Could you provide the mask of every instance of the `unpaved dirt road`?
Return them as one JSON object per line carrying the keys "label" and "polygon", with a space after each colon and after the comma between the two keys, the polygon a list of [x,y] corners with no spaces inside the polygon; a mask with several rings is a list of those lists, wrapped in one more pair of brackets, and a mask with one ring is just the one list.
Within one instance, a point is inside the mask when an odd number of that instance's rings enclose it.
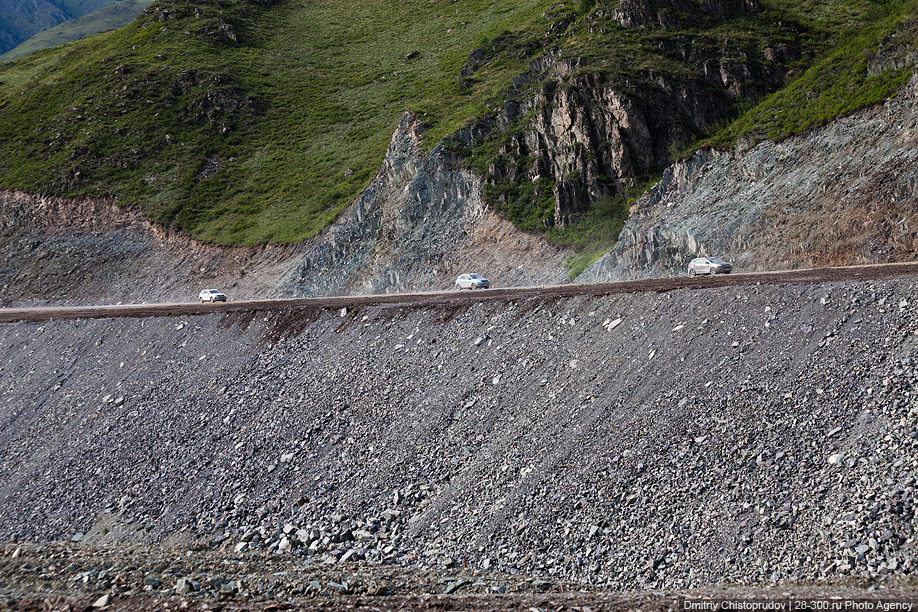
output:
{"label": "unpaved dirt road", "polygon": [[756,273],[694,277],[675,277],[607,283],[561,285],[540,287],[502,288],[479,291],[448,291],[399,294],[263,300],[249,300],[209,304],[187,303],[105,305],[86,307],[53,307],[0,309],[0,322],[35,321],[123,317],[146,317],[191,315],[233,311],[264,311],[290,309],[334,309],[383,304],[398,305],[450,305],[465,301],[510,301],[538,296],[551,297],[591,296],[643,292],[662,292],[683,289],[696,289],[763,284],[816,284],[830,282],[863,281],[918,277],[918,262],[908,263],[822,268]]}

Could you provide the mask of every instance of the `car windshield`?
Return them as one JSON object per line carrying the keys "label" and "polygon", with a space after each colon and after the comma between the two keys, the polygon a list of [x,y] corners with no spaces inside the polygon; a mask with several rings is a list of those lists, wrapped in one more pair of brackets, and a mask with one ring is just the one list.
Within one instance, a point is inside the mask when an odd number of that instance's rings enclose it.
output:
{"label": "car windshield", "polygon": [[477,274],[473,274],[469,275],[469,278],[474,279],[479,279],[483,278],[479,275]]}
{"label": "car windshield", "polygon": [[720,264],[725,264],[726,262],[716,258],[709,258],[709,260],[711,263]]}

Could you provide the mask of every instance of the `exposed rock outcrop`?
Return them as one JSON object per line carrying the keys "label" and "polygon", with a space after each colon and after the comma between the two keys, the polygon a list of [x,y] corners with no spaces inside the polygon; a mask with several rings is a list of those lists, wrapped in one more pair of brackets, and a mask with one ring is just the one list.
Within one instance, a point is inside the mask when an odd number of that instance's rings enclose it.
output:
{"label": "exposed rock outcrop", "polygon": [[566,252],[547,243],[541,236],[522,232],[482,203],[480,179],[459,167],[442,146],[425,155],[421,146],[419,121],[407,113],[401,120],[381,170],[363,194],[322,234],[296,246],[226,247],[199,242],[148,221],[139,213],[120,208],[110,200],[72,199],[0,191],[0,306],[44,303],[85,304],[157,300],[193,300],[201,288],[213,286],[227,290],[230,299],[449,289],[458,273],[476,271],[489,276],[496,286],[557,283],[568,280],[563,264]]}
{"label": "exposed rock outcrop", "polygon": [[488,276],[499,286],[560,282],[566,280],[563,264],[565,252],[551,245],[540,236],[520,231],[484,204],[481,197],[481,181],[472,172],[462,169],[441,144],[425,155],[420,138],[423,128],[416,117],[406,112],[401,118],[380,171],[365,191],[322,235],[319,241],[299,266],[297,274],[285,282],[283,291],[297,295],[332,295],[350,293],[375,293],[423,289],[449,289],[459,273],[476,271]]}
{"label": "exposed rock outcrop", "polygon": [[741,271],[914,260],[918,251],[918,76],[914,76],[907,86],[883,105],[838,120],[824,127],[780,143],[766,142],[751,147],[741,145],[729,152],[701,151],[667,169],[661,182],[635,204],[615,248],[587,269],[577,280],[583,282],[675,274],[682,272],[689,259],[698,256],[717,256],[732,260]]}
{"label": "exposed rock outcrop", "polygon": [[[713,40],[705,36],[665,34],[630,51],[623,61],[639,64],[642,68],[620,67],[622,74],[612,77],[576,58],[567,58],[551,53],[531,62],[529,72],[517,79],[506,104],[492,116],[484,118],[458,139],[471,150],[490,140],[501,143],[486,172],[487,200],[513,219],[522,203],[529,209],[525,223],[532,224],[533,208],[541,215],[535,224],[564,226],[576,221],[591,204],[603,196],[620,195],[637,180],[662,170],[670,162],[673,149],[685,145],[731,114],[734,99],[757,100],[784,80],[789,63],[800,56],[800,49],[785,44],[763,47],[740,40]],[[620,3],[617,9],[600,9],[588,15],[591,31],[615,27],[671,29],[706,21],[715,22],[759,10],[754,2],[712,1],[703,3],[635,0]],[[647,65],[647,57],[671,58],[686,68],[677,74]],[[486,59],[480,49],[473,52],[463,74],[468,78]]]}
{"label": "exposed rock outcrop", "polygon": [[613,11],[614,19],[625,28],[643,27],[652,24],[658,24],[668,30],[677,29],[683,23],[680,18],[683,14],[689,15],[691,19],[697,19],[699,14],[712,19],[720,20],[732,17],[743,12],[754,13],[760,10],[757,1],[751,0],[622,0]]}

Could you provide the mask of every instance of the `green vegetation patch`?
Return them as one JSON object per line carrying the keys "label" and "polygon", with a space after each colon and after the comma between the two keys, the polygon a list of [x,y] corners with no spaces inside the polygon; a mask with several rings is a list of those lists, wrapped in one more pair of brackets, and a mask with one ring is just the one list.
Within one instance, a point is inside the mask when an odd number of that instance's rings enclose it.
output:
{"label": "green vegetation patch", "polygon": [[576,222],[562,228],[554,227],[548,229],[545,236],[555,245],[571,248],[577,253],[567,258],[565,264],[569,271],[570,278],[574,278],[580,274],[591,264],[614,245],[628,217],[629,207],[659,181],[659,177],[650,177],[626,189],[626,194],[619,196],[605,196],[597,200]]}
{"label": "green vegetation patch", "polygon": [[[915,17],[916,0],[759,0],[765,11],[720,21],[670,11],[665,16],[675,27],[623,28],[614,21],[612,0],[441,1],[279,0],[158,0],[126,27],[34,53],[0,67],[0,187],[64,195],[115,196],[120,204],[140,207],[149,217],[201,239],[228,244],[289,243],[303,240],[321,230],[366,187],[378,169],[400,115],[410,109],[425,122],[424,147],[496,115],[509,99],[520,99],[545,85],[529,73],[530,61],[548,52],[559,58],[578,58],[577,69],[551,86],[567,87],[580,78],[614,83],[622,93],[639,93],[641,78],[666,75],[684,79],[702,79],[701,57],[726,58],[761,68],[766,48],[800,48],[788,86],[760,100],[737,100],[733,111],[739,118],[696,137],[699,145],[725,146],[746,135],[781,138],[885,98],[907,79],[910,67],[870,73],[871,57],[882,39]],[[449,142],[467,164],[487,176],[494,169],[513,179],[490,181],[485,195],[495,208],[523,229],[548,233],[549,240],[584,252],[584,262],[613,242],[630,196],[594,202],[571,227],[551,230],[556,183],[570,176],[522,180],[535,161],[501,151],[509,136],[527,129],[525,117],[469,147]],[[696,59],[688,62],[679,50],[692,48]]]}
{"label": "green vegetation patch", "polygon": [[[915,71],[912,65],[888,69],[871,74],[871,61],[876,58],[880,42],[902,30],[906,39],[896,41],[901,46],[913,48],[918,38],[918,4],[915,0],[891,1],[882,2],[809,2],[798,8],[797,18],[822,34],[825,51],[806,66],[798,69],[798,73],[785,87],[770,95],[736,119],[696,145],[728,149],[740,139],[756,140],[766,138],[777,141],[819,126],[860,109],[883,101],[904,85]],[[772,10],[783,15],[791,8],[774,1]]]}
{"label": "green vegetation patch", "polygon": [[418,113],[427,125],[427,146],[469,122],[519,73],[538,49],[509,44],[479,67],[471,79],[459,79],[471,51],[500,38],[511,42],[548,27],[547,9],[558,3],[535,0],[512,3],[484,0],[448,3],[426,0],[368,3],[355,0],[286,0],[274,6],[231,0],[192,4],[177,0],[160,0],[126,28],[34,54],[0,68],[0,186],[68,195],[115,195],[121,204],[139,206],[156,221],[173,225],[198,238],[229,244],[300,241],[320,230],[366,186],[378,168],[399,117],[407,109]]}

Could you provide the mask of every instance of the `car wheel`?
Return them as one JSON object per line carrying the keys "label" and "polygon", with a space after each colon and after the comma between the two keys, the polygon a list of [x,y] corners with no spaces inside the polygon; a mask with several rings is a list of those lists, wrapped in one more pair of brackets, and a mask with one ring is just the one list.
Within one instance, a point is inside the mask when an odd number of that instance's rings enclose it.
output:
{"label": "car wheel", "polygon": [[694,277],[696,276],[696,272],[694,269],[690,269],[689,271],[689,275],[690,277]]}
{"label": "car wheel", "polygon": [[709,274],[714,277],[717,273],[717,269],[716,267],[712,267],[710,270]]}

